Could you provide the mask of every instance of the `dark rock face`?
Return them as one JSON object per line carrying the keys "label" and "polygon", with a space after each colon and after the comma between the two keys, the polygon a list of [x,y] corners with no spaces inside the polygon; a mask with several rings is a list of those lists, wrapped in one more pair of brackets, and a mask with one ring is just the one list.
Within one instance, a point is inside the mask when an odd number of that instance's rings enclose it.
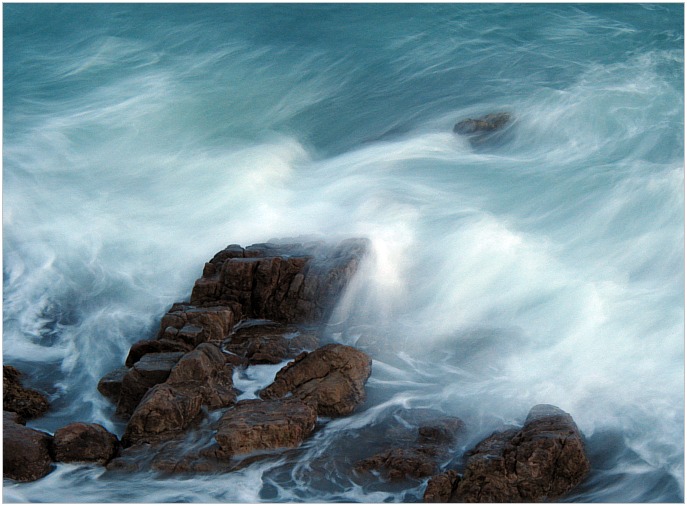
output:
{"label": "dark rock face", "polygon": [[[589,471],[590,465],[585,453],[583,439],[571,416],[556,407],[548,405],[538,405],[531,410],[522,429],[516,429],[494,434],[477,445],[469,454],[462,480],[452,483],[451,502],[548,502],[553,501],[570,491],[583,480]],[[439,483],[434,483],[432,491],[433,496],[446,495],[435,490]]]}
{"label": "dark rock face", "polygon": [[429,480],[423,497],[423,501],[429,503],[446,503],[450,502],[451,496],[455,492],[455,488],[460,481],[460,477],[458,476],[457,472],[453,470],[449,470],[444,473],[434,476]]}
{"label": "dark rock face", "polygon": [[241,316],[241,308],[239,304],[229,301],[213,301],[223,303],[221,305],[202,307],[185,303],[176,303],[162,318],[158,336],[159,340],[179,343],[192,349],[204,342],[220,342],[228,335],[235,324]]}
{"label": "dark rock face", "polygon": [[121,388],[124,378],[129,371],[129,367],[122,367],[112,371],[104,376],[99,382],[97,386],[98,391],[104,396],[111,400],[112,402],[117,403],[121,393]]}
{"label": "dark rock face", "polygon": [[184,354],[181,352],[173,352],[169,353],[150,353],[145,355],[138,361],[134,365],[123,378],[117,408],[117,415],[122,416],[131,415],[149,389],[158,384],[166,381],[172,369]]}
{"label": "dark rock face", "polygon": [[420,446],[415,448],[397,448],[386,451],[369,458],[361,461],[356,464],[356,470],[361,471],[378,471],[382,473],[386,479],[393,480],[403,479],[407,477],[416,478],[420,478],[434,475],[438,470],[438,466],[435,460],[437,449],[433,447],[424,447]]}
{"label": "dark rock face", "polygon": [[305,350],[311,350],[317,347],[319,341],[315,333],[301,330],[294,326],[272,323],[254,325],[238,329],[223,343],[223,349],[244,359],[247,364],[277,364],[289,358],[293,358]]}
{"label": "dark rock face", "polygon": [[116,436],[98,424],[76,422],[68,425],[56,431],[52,443],[53,453],[57,462],[74,462],[93,463],[105,465],[117,454],[119,447],[119,442]]}
{"label": "dark rock face", "polygon": [[144,355],[153,353],[154,354],[172,352],[180,352],[185,353],[194,349],[190,346],[182,341],[171,341],[163,339],[157,340],[143,340],[136,343],[131,347],[125,363],[127,368],[135,365]]}
{"label": "dark rock face", "polygon": [[259,450],[268,450],[280,448],[291,448],[299,446],[302,442],[313,430],[317,419],[317,413],[312,407],[294,399],[269,401],[249,400],[240,402],[226,412],[220,421],[215,438],[222,452],[232,456],[250,453]]}
{"label": "dark rock face", "polygon": [[256,244],[245,249],[233,244],[217,254],[204,268],[203,277],[196,281],[191,298],[191,303],[199,306],[218,304],[236,303],[240,305],[243,317],[291,323],[319,323],[326,318],[343,289],[356,271],[368,247],[368,240],[352,239],[341,242],[334,249],[321,243],[295,244]]}
{"label": "dark rock face", "polygon": [[3,421],[3,476],[20,482],[34,481],[48,474],[52,468],[52,462],[50,451],[52,436],[43,432],[28,428],[13,421],[17,419],[15,414],[4,412]]}
{"label": "dark rock face", "polygon": [[491,114],[475,119],[466,119],[459,122],[455,125],[453,131],[459,134],[466,135],[492,132],[501,129],[511,121],[511,114],[504,112]]}
{"label": "dark rock face", "polygon": [[186,429],[197,419],[203,405],[213,409],[230,405],[235,402],[236,395],[233,389],[231,365],[227,364],[222,353],[215,345],[204,343],[193,351],[183,356],[170,372],[165,383],[158,384],[148,391],[136,408],[130,419],[122,439],[123,446],[146,442],[154,442],[171,437]]}
{"label": "dark rock face", "polygon": [[352,347],[336,344],[329,344],[310,353],[303,353],[277,373],[273,383],[260,392],[262,399],[278,399],[290,394],[313,406],[321,416],[343,416],[352,413],[365,399],[364,385],[371,373],[371,358],[364,353]]}
{"label": "dark rock face", "polygon": [[22,387],[20,379],[22,373],[12,366],[8,365],[3,365],[3,409],[9,411],[17,413],[22,419],[26,420],[38,417],[48,410],[49,406],[47,398],[38,391]]}

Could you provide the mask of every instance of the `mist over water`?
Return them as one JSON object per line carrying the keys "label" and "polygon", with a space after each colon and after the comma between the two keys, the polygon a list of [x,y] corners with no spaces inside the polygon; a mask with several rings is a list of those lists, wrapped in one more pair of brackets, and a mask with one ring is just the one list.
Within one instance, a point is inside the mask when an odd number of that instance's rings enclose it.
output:
{"label": "mist over water", "polygon": [[[5,480],[4,501],[125,502],[350,502],[417,501],[425,490],[422,481],[403,486],[359,481],[350,471],[357,457],[345,443],[374,428],[399,407],[437,409],[464,419],[468,428],[465,450],[505,424],[521,424],[533,404],[552,403],[571,413],[585,436],[593,467],[589,479],[564,500],[591,502],[683,502],[684,481],[684,185],[683,6],[678,4],[620,5],[466,4],[380,5],[163,5],[5,4],[4,13],[3,262],[3,360],[28,372],[26,382],[49,393],[52,410],[28,425],[51,432],[72,421],[97,422],[121,435],[124,426],[113,418],[114,408],[95,390],[99,378],[122,363],[132,343],[153,335],[170,304],[187,299],[205,261],[230,242],[246,245],[274,238],[313,235],[324,238],[369,237],[374,251],[342,299],[329,325],[329,338],[348,344],[379,341],[365,406],[350,417],[330,421],[299,449],[226,475],[167,477],[147,472],[116,476],[99,468],[63,464],[41,481],[20,485]],[[456,121],[503,110],[515,118],[504,131],[479,144],[451,132]],[[246,397],[272,379],[276,367],[234,378]]]}

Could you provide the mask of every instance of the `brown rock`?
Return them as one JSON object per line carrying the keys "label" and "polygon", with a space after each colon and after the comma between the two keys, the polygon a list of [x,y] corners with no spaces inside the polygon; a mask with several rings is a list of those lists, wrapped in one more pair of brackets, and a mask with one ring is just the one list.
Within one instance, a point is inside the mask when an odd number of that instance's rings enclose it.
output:
{"label": "brown rock", "polygon": [[169,374],[165,383],[154,386],[143,398],[129,420],[122,442],[125,447],[134,444],[146,442],[155,442],[172,437],[189,427],[198,419],[203,405],[213,409],[227,406],[235,402],[236,395],[233,389],[231,365],[227,364],[221,351],[213,344],[205,343],[182,357]]}
{"label": "brown rock", "polygon": [[295,244],[277,244],[269,243],[253,245],[245,249],[232,245],[217,254],[204,268],[203,277],[196,281],[191,298],[191,303],[200,306],[231,302],[238,304],[244,317],[292,323],[319,323],[328,316],[341,292],[355,272],[368,247],[368,240],[355,239],[344,241],[334,247],[319,243]]}
{"label": "brown rock", "polygon": [[465,428],[465,424],[460,418],[454,417],[442,417],[429,422],[424,423],[418,430],[418,441],[424,444],[447,445],[451,445],[456,442],[457,437]]}
{"label": "brown rock", "polygon": [[255,451],[297,447],[313,431],[317,418],[317,414],[313,408],[295,399],[269,401],[249,400],[240,402],[226,412],[220,421],[215,438],[222,452],[232,456],[247,454]]}
{"label": "brown rock", "polygon": [[460,478],[455,470],[449,470],[444,473],[434,476],[429,480],[423,497],[423,502],[432,503],[448,503],[460,480]]}
{"label": "brown rock", "polygon": [[318,339],[315,333],[301,330],[293,326],[269,322],[270,323],[259,324],[243,327],[235,331],[223,344],[224,350],[246,359],[248,364],[277,364],[289,358],[293,358],[303,351],[315,349],[318,344]]}
{"label": "brown rock", "polygon": [[453,131],[459,134],[472,134],[497,131],[502,128],[511,121],[511,114],[504,112],[487,115],[476,119],[466,119],[459,122],[455,125]]}
{"label": "brown rock", "polygon": [[123,378],[121,388],[117,409],[117,415],[122,416],[130,415],[136,408],[148,390],[154,386],[165,381],[169,375],[172,369],[185,353],[179,352],[171,352],[169,353],[150,353],[145,355],[138,361],[134,365]]}
{"label": "brown rock", "polygon": [[52,460],[50,454],[50,448],[52,436],[46,433],[26,427],[14,422],[16,414],[4,412],[3,421],[3,477],[22,482],[34,481],[47,475],[52,469]]}
{"label": "brown rock", "polygon": [[151,353],[181,352],[184,353],[191,351],[193,347],[182,341],[172,341],[164,339],[159,339],[155,340],[143,340],[136,343],[131,347],[125,363],[126,367],[131,367],[145,355]]}
{"label": "brown rock", "polygon": [[201,307],[195,305],[182,303],[174,304],[170,310],[162,318],[158,336],[159,340],[183,343],[192,349],[204,342],[219,342],[226,338],[241,315],[241,308],[239,304],[225,301],[221,301],[217,299],[212,302],[220,302],[225,305]]}
{"label": "brown rock", "polygon": [[76,422],[59,429],[55,432],[52,444],[53,453],[57,462],[77,462],[94,463],[105,465],[117,454],[119,447],[119,442],[116,436],[98,424]]}
{"label": "brown rock", "polygon": [[124,378],[129,371],[129,367],[122,367],[112,371],[104,376],[98,383],[97,388],[100,393],[115,403],[118,402],[121,392],[121,388]]}
{"label": "brown rock", "polygon": [[22,419],[26,420],[38,417],[48,410],[49,406],[47,398],[42,394],[35,390],[22,387],[20,379],[21,372],[12,366],[8,365],[3,365],[3,409],[9,411],[17,413]]}
{"label": "brown rock", "polygon": [[312,352],[302,354],[278,372],[273,383],[259,393],[263,399],[278,399],[290,394],[315,407],[320,416],[343,416],[352,413],[365,399],[364,385],[371,373],[371,358],[364,353],[352,347],[331,343]]}
{"label": "brown rock", "polygon": [[361,471],[381,471],[387,479],[394,480],[400,480],[408,477],[413,478],[422,478],[427,476],[431,476],[437,472],[438,466],[434,458],[436,455],[436,449],[432,448],[417,447],[408,449],[400,448],[396,448],[383,452],[361,461],[356,466],[356,470]]}
{"label": "brown rock", "polygon": [[522,429],[494,434],[480,443],[470,452],[462,478],[451,495],[451,502],[549,502],[557,499],[571,490],[582,481],[589,471],[590,465],[586,456],[582,437],[571,416],[558,408],[550,405],[538,405],[531,410]]}

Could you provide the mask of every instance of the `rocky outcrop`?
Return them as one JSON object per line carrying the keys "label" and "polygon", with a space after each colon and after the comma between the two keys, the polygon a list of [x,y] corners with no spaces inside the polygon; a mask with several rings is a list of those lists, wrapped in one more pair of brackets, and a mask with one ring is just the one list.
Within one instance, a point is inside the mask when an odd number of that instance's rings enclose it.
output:
{"label": "rocky outcrop", "polygon": [[214,256],[205,266],[202,277],[194,285],[190,303],[200,306],[235,303],[239,305],[243,318],[265,319],[288,323],[319,323],[325,320],[337,299],[356,270],[368,247],[368,241],[360,239],[344,240],[334,248],[319,242],[300,244],[258,244],[245,248],[232,244]]}
{"label": "rocky outcrop", "polygon": [[174,343],[178,343],[182,346],[186,346],[192,349],[204,342],[220,342],[228,336],[234,326],[242,317],[241,306],[235,302],[229,301],[212,301],[224,305],[214,305],[203,307],[186,303],[176,303],[162,318],[158,335],[158,340]]}
{"label": "rocky outcrop", "polygon": [[455,470],[450,470],[441,474],[433,476],[428,482],[423,497],[423,501],[429,503],[447,503],[451,501],[451,497],[455,493],[455,489],[460,481],[460,477]]}
{"label": "rocky outcrop", "polygon": [[514,429],[494,434],[480,443],[469,452],[462,479],[456,478],[452,481],[447,477],[435,480],[428,490],[431,494],[426,493],[425,500],[446,496],[450,492],[437,490],[440,483],[451,483],[450,502],[551,502],[566,494],[582,481],[589,471],[590,465],[585,452],[583,439],[572,417],[555,406],[547,405],[538,405],[531,410],[522,429]]}
{"label": "rocky outcrop", "polygon": [[34,419],[47,411],[49,407],[48,399],[38,391],[23,387],[20,380],[21,372],[14,367],[9,365],[3,365],[3,410],[15,413],[24,420]]}
{"label": "rocky outcrop", "polygon": [[53,463],[50,453],[52,436],[46,433],[26,427],[18,423],[19,417],[14,413],[5,411],[3,415],[3,477],[22,482],[34,481],[46,475],[52,470]]}
{"label": "rocky outcrop", "polygon": [[118,454],[119,442],[116,436],[98,424],[76,422],[59,429],[55,432],[52,442],[52,449],[55,460],[59,462],[84,463],[91,463],[105,465]]}
{"label": "rocky outcrop", "polygon": [[371,357],[353,347],[337,344],[329,344],[310,353],[303,353],[277,373],[273,383],[260,392],[262,399],[277,399],[291,395],[314,407],[319,415],[332,417],[349,415],[366,399],[364,385],[371,373]]}
{"label": "rocky outcrop", "polygon": [[215,436],[218,445],[225,454],[232,456],[246,454],[261,450],[271,450],[281,448],[291,448],[299,446],[302,442],[314,429],[317,418],[317,413],[312,407],[295,399],[266,401],[254,400],[241,401],[225,413],[219,423],[219,428]]}
{"label": "rocky outcrop", "polygon": [[117,415],[125,417],[131,415],[150,388],[166,381],[176,363],[184,356],[184,352],[172,352],[168,353],[150,353],[145,355],[127,372],[122,380],[117,408]]}
{"label": "rocky outcrop", "polygon": [[129,353],[125,361],[126,368],[133,367],[145,354],[154,354],[176,352],[186,353],[190,351],[194,348],[182,341],[172,341],[165,339],[155,339],[151,340],[143,340],[138,342],[131,346]]}
{"label": "rocky outcrop", "polygon": [[454,132],[462,135],[481,134],[492,132],[499,130],[506,126],[511,121],[511,117],[510,113],[504,112],[490,114],[476,119],[469,118],[456,123],[453,129]]}
{"label": "rocky outcrop", "polygon": [[294,358],[305,350],[309,351],[315,349],[318,344],[318,338],[315,332],[300,329],[292,325],[287,325],[269,322],[243,327],[237,330],[223,342],[222,349],[243,359],[241,363],[250,364],[276,364],[290,358]]}
{"label": "rocky outcrop", "polygon": [[124,446],[146,442],[153,442],[173,436],[191,426],[200,414],[202,406],[215,409],[233,404],[236,398],[232,382],[232,366],[226,363],[224,356],[217,346],[205,342],[193,351],[183,356],[170,372],[165,382],[151,388],[135,409],[127,425],[122,441]]}

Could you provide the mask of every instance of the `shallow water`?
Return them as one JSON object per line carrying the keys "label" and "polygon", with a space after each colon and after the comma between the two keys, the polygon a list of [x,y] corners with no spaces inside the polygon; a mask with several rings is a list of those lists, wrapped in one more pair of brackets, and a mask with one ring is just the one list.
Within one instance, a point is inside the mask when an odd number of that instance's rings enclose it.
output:
{"label": "shallow water", "polygon": [[[400,407],[437,409],[464,418],[468,427],[465,448],[507,423],[521,424],[534,403],[552,403],[571,413],[586,437],[593,469],[589,479],[564,500],[591,502],[683,502],[684,479],[684,187],[683,6],[679,4],[234,5],[54,5],[4,4],[3,359],[28,372],[27,383],[50,393],[52,411],[29,425],[51,432],[73,420],[97,422],[121,434],[123,427],[112,419],[114,409],[95,389],[100,376],[122,363],[131,344],[154,333],[160,317],[173,302],[186,299],[206,260],[229,243],[249,244],[286,236],[369,237],[374,252],[343,298],[329,326],[329,339],[351,344],[373,337],[379,344],[365,406],[351,417],[327,422],[300,449],[229,474],[170,478],[147,472],[116,476],[88,466],[59,465],[54,473],[32,484],[4,483],[4,501],[123,502],[390,502],[419,500],[425,485],[420,481],[397,485],[361,480],[350,472],[356,456],[342,443],[374,427]],[[451,133],[456,121],[501,110],[515,118],[505,130],[478,142]],[[277,369],[271,367],[237,379],[249,395]]]}

